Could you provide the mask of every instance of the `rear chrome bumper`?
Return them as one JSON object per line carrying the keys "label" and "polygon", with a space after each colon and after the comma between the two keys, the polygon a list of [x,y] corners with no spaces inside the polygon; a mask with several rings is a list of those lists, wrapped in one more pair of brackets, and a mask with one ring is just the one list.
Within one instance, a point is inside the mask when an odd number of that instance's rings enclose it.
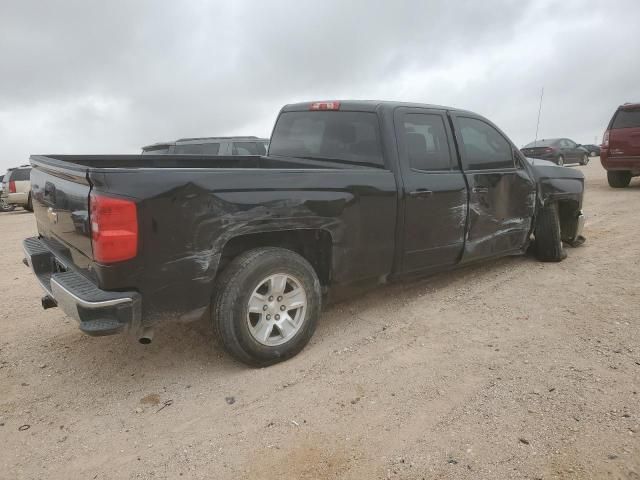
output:
{"label": "rear chrome bumper", "polygon": [[42,240],[36,237],[24,239],[23,246],[25,257],[25,264],[30,267],[49,298],[45,303],[43,299],[43,306],[47,303],[51,306],[51,300],[64,311],[66,315],[77,320],[82,331],[90,335],[96,336],[114,334],[129,328],[139,326],[141,315],[141,295],[136,292],[116,292],[101,290],[89,279],[80,273],[61,262]]}

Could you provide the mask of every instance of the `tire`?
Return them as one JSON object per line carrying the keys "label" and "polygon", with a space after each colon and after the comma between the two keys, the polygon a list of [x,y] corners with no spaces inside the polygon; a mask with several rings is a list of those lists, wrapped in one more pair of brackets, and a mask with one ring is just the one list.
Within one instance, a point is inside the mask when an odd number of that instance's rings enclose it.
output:
{"label": "tire", "polygon": [[14,210],[16,206],[12,205],[6,204],[4,200],[0,199],[0,212],[10,212]]}
{"label": "tire", "polygon": [[33,207],[31,194],[29,194],[28,199],[28,201],[26,207],[25,207],[27,211],[33,212]]}
{"label": "tire", "polygon": [[628,186],[632,177],[631,172],[627,171],[607,171],[607,177],[609,185],[614,188],[624,188]]}
{"label": "tire", "polygon": [[584,154],[583,155],[580,164],[584,166],[586,166],[589,162],[589,157],[586,153]]}
{"label": "tire", "polygon": [[556,162],[558,166],[564,166],[564,159],[563,155],[559,155]]}
{"label": "tire", "polygon": [[557,203],[547,203],[540,211],[536,220],[535,235],[536,255],[539,260],[545,262],[558,262],[566,258],[566,253],[563,248]]}
{"label": "tire", "polygon": [[[274,364],[292,357],[301,351],[309,341],[315,330],[321,309],[321,286],[316,272],[306,259],[294,252],[283,248],[266,247],[248,251],[233,259],[217,280],[212,309],[212,320],[215,332],[227,352],[240,361],[253,367],[262,367]],[[285,297],[295,291],[298,299],[304,297],[305,305],[294,309],[285,308]],[[289,321],[282,320],[278,324],[275,320],[283,311]],[[283,289],[274,286],[284,275]],[[254,311],[250,311],[250,299],[253,304]],[[299,288],[304,292],[302,297]],[[297,319],[296,327],[292,326]]]}

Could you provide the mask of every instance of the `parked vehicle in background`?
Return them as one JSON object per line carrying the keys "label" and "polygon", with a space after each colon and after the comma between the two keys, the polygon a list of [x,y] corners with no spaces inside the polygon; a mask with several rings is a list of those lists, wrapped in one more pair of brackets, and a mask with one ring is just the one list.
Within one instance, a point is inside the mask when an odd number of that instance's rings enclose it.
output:
{"label": "parked vehicle in background", "polygon": [[7,170],[4,178],[4,183],[3,194],[7,205],[19,206],[31,211],[33,210],[32,206],[31,187],[30,178],[31,170],[31,166],[23,166]]}
{"label": "parked vehicle in background", "polygon": [[601,163],[606,170],[609,186],[616,188],[623,188],[628,186],[632,177],[640,175],[640,103],[628,103],[618,107],[610,121],[609,125],[604,134],[600,157]]}
{"label": "parked vehicle in background", "polygon": [[552,161],[560,166],[572,163],[577,163],[581,165],[587,165],[589,161],[589,152],[579,144],[567,138],[555,138],[553,139],[543,139],[532,142],[524,146],[520,151],[526,156],[532,158],[537,158]]}
{"label": "parked vehicle in background", "polygon": [[34,201],[39,236],[24,240],[25,257],[46,292],[43,307],[59,306],[90,335],[104,335],[129,330],[149,344],[153,325],[162,320],[199,318],[207,311],[220,340],[230,354],[247,364],[265,366],[296,355],[312,337],[325,298],[345,298],[365,286],[452,269],[457,266],[508,255],[524,255],[535,236],[535,251],[540,261],[561,261],[566,255],[562,242],[576,246],[582,242],[584,175],[578,170],[558,167],[543,160],[527,161],[514,145],[492,122],[474,113],[437,106],[376,101],[306,102],[285,106],[278,116],[267,156],[195,157],[186,155],[112,156],[60,155],[32,156]]}
{"label": "parked vehicle in background", "polygon": [[601,149],[599,145],[587,144],[582,144],[581,147],[585,149],[588,153],[590,157],[593,157],[600,156],[600,153]]}
{"label": "parked vehicle in background", "polygon": [[162,142],[146,146],[142,148],[142,154],[171,154],[180,155],[185,154],[198,155],[239,156],[260,155],[265,155],[269,141],[268,139],[251,136],[243,137],[216,137],[194,138],[185,138],[177,140],[173,142]]}
{"label": "parked vehicle in background", "polygon": [[16,206],[9,205],[5,202],[4,187],[4,175],[0,175],[0,212],[6,212],[11,211],[16,208],[14,207]]}

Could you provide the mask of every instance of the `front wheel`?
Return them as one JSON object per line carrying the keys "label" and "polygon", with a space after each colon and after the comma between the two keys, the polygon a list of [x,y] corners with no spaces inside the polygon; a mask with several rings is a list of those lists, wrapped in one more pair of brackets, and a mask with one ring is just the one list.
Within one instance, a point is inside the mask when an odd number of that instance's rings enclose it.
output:
{"label": "front wheel", "polygon": [[560,166],[564,166],[564,157],[561,155],[560,155],[557,160],[557,165]]}
{"label": "front wheel", "polygon": [[632,177],[631,172],[627,171],[607,171],[607,177],[609,185],[614,188],[624,188],[628,186]]}
{"label": "front wheel", "polygon": [[212,308],[214,330],[227,351],[238,360],[252,366],[263,367],[288,359],[301,351],[314,333],[320,312],[321,302],[321,288],[316,272],[306,259],[292,251],[280,248],[266,247],[248,251],[235,258],[227,267],[218,280]]}
{"label": "front wheel", "polygon": [[558,207],[556,203],[547,203],[539,212],[536,220],[535,233],[535,242],[536,256],[540,261],[549,262],[558,262],[566,258],[566,253],[563,248],[560,223],[559,218]]}
{"label": "front wheel", "polygon": [[581,161],[581,165],[586,166],[589,162],[589,158],[587,154],[583,154]]}

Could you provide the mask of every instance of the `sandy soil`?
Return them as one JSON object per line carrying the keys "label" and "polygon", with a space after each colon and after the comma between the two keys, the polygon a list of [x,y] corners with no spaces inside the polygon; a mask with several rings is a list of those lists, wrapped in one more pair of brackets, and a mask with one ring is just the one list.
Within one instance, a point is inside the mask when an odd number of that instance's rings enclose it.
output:
{"label": "sandy soil", "polygon": [[389,286],[327,310],[310,345],[297,358],[267,369],[249,369],[225,356],[205,324],[168,325],[157,331],[153,344],[145,347],[126,337],[89,338],[57,309],[43,311],[39,304],[41,290],[21,259],[21,239],[35,232],[33,216],[23,211],[0,215],[0,478],[97,479],[125,478],[398,479],[608,478],[640,479],[640,229],[640,180],[623,190],[610,189],[597,159],[584,169],[588,179],[585,209],[589,215],[585,246],[569,250],[569,258],[559,264],[543,264],[526,257],[509,258],[408,284]]}

